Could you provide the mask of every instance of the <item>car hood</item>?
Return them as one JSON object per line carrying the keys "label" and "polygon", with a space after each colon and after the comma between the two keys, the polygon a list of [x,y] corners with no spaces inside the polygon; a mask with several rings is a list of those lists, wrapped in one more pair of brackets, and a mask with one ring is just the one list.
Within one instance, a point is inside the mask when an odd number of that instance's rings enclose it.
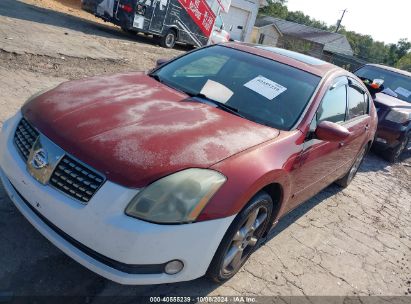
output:
{"label": "car hood", "polygon": [[407,102],[394,97],[383,93],[377,93],[375,98],[374,101],[381,104],[393,109],[397,109],[406,112],[410,112],[411,114],[411,104]]}
{"label": "car hood", "polygon": [[64,150],[104,174],[110,180],[124,186],[137,188],[143,187],[157,179],[177,171],[193,167],[206,168],[235,154],[279,136],[279,131],[241,118],[208,105],[190,100],[188,96],[170,88],[141,73],[128,73],[109,76],[96,77],[64,83],[27,103],[22,109],[23,116],[41,132]]}

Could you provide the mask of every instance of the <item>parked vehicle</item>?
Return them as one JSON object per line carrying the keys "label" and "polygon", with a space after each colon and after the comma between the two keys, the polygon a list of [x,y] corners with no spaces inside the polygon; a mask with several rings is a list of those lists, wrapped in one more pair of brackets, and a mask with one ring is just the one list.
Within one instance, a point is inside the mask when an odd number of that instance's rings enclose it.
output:
{"label": "parked vehicle", "polygon": [[237,272],[280,218],[333,182],[345,187],[351,182],[373,140],[377,122],[376,112],[367,89],[359,79],[349,72],[317,59],[282,49],[235,43],[205,47],[188,53],[168,62],[160,61],[159,66],[148,74],[135,72],[70,81],[30,98],[16,115],[4,123],[0,137],[0,176],[8,195],[23,215],[47,238],[68,255],[86,267],[104,277],[123,284],[151,284],[193,280],[206,274],[217,282],[228,280]]}
{"label": "parked vehicle", "polygon": [[378,127],[375,140],[375,147],[383,151],[386,159],[392,162],[397,162],[403,152],[411,148],[411,73],[397,69],[380,65],[368,64],[353,72],[360,78],[367,83],[372,84],[372,79],[381,79],[383,82],[382,86],[372,87],[368,86],[374,96],[374,101],[378,114]]}
{"label": "parked vehicle", "polygon": [[194,1],[188,0],[82,0],[82,9],[91,13],[97,17],[120,26],[124,31],[131,32],[139,32],[147,34],[151,34],[158,39],[160,45],[167,48],[173,48],[176,42],[181,42],[195,46],[203,46],[208,43],[211,35],[215,38],[224,38],[220,41],[225,42],[230,38],[222,34],[223,28],[213,28],[216,18],[219,14],[221,7],[216,0],[198,0]]}
{"label": "parked vehicle", "polygon": [[[209,43],[212,44],[225,43],[230,41],[230,34],[225,28],[224,22],[221,16],[222,15],[218,15],[215,22]],[[232,27],[230,30],[231,31]]]}

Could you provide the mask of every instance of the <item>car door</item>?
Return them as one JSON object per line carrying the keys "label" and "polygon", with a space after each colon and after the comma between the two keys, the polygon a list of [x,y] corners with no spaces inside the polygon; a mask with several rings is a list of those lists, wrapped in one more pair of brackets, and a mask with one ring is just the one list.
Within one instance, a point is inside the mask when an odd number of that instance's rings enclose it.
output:
{"label": "car door", "polygon": [[345,125],[348,111],[347,94],[348,81],[347,77],[338,77],[332,82],[324,96],[311,123],[309,132],[306,137],[299,161],[298,169],[295,171],[293,181],[293,192],[290,207],[294,209],[297,205],[313,196],[328,185],[335,179],[336,171],[343,166],[347,157],[344,155],[349,147],[343,142],[333,142],[323,141],[316,138],[315,133],[316,128],[319,122],[324,121],[329,121],[343,125]]}
{"label": "car door", "polygon": [[152,1],[152,14],[150,23],[149,28],[150,31],[161,33],[163,31],[166,14],[167,14],[168,4],[169,1],[165,0],[161,0],[155,1],[156,0]]}

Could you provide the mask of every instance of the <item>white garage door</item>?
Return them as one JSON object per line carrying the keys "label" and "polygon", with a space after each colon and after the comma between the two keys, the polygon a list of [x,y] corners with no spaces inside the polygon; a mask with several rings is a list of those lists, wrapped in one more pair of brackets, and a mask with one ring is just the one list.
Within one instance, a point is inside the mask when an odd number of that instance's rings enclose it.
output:
{"label": "white garage door", "polygon": [[232,30],[230,34],[232,39],[237,40],[243,41],[245,37],[244,37],[247,26],[250,13],[251,12],[232,6],[231,6],[227,14],[223,13],[221,14],[225,24],[226,29],[229,30],[232,25]]}

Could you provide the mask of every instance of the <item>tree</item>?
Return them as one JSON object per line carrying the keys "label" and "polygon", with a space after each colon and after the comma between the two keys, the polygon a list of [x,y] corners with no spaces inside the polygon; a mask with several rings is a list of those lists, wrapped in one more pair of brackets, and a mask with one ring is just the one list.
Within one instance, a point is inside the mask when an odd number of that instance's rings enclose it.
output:
{"label": "tree", "polygon": [[403,70],[407,70],[407,71],[411,72],[411,53],[408,53],[404,56],[397,62],[396,67]]}
{"label": "tree", "polygon": [[406,55],[411,48],[411,42],[410,42],[405,38],[401,39],[400,39],[397,44],[397,54],[399,58],[401,58]]}
{"label": "tree", "polygon": [[289,21],[295,22],[301,24],[324,30],[328,30],[328,27],[324,22],[314,19],[313,20],[310,16],[306,15],[301,11],[290,11],[292,12],[288,12],[288,14],[285,19]]}
{"label": "tree", "polygon": [[273,0],[275,1],[270,1],[268,6],[266,6],[260,9],[259,12],[260,15],[264,15],[271,16],[279,18],[284,19],[286,18],[288,14],[288,10],[286,4],[286,0]]}
{"label": "tree", "polygon": [[[386,44],[382,42],[376,41],[369,35],[365,35],[359,34],[353,31],[347,31],[342,25],[338,33],[345,35],[351,46],[355,56],[366,61],[374,63],[380,63],[392,66],[400,65],[408,68],[410,58],[411,42],[406,39],[401,39],[395,44]],[[269,0],[269,5],[261,9],[259,13],[263,15],[267,15],[279,18],[320,29],[332,32],[336,31],[336,25],[328,26],[323,22],[312,18],[301,11],[288,11],[286,0]]]}
{"label": "tree", "polygon": [[410,42],[405,38],[399,40],[397,44],[392,44],[388,45],[389,51],[386,59],[386,63],[392,66],[395,66],[398,61],[408,53],[408,52],[411,48],[411,42]]}

